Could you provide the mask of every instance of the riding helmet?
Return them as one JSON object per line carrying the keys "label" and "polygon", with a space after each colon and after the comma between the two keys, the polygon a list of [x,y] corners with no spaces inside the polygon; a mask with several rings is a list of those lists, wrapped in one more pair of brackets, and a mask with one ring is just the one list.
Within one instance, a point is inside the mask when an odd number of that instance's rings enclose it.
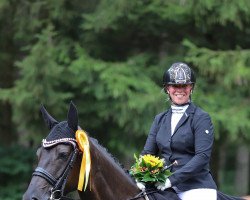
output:
{"label": "riding helmet", "polygon": [[196,80],[193,70],[186,64],[181,62],[176,62],[178,63],[173,63],[169,69],[164,72],[163,79],[163,86],[177,84],[195,84]]}

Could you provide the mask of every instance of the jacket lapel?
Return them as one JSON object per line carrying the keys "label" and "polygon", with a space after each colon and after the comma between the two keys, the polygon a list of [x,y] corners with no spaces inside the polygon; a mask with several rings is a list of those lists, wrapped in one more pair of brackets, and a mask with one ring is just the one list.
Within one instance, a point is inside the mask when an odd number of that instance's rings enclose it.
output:
{"label": "jacket lapel", "polygon": [[172,109],[170,108],[166,114],[166,123],[164,123],[168,125],[166,128],[167,136],[168,134],[170,138],[171,136],[171,131],[172,133],[171,128],[171,123]]}
{"label": "jacket lapel", "polygon": [[[174,135],[179,128],[180,127],[181,127],[184,122],[189,118],[190,114],[193,114],[195,110],[195,105],[192,103],[191,102],[189,106],[183,115],[180,120],[177,124],[172,136]],[[170,122],[171,124],[171,121]]]}

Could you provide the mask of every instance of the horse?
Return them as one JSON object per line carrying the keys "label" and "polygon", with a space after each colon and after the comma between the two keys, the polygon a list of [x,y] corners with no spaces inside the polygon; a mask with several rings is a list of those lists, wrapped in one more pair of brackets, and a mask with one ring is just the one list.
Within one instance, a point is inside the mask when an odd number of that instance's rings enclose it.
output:
{"label": "horse", "polygon": [[[44,120],[50,131],[47,137],[43,141],[41,147],[37,149],[38,164],[33,174],[28,188],[23,196],[23,200],[47,200],[72,199],[65,195],[78,189],[77,188],[79,177],[79,173],[81,166],[81,162],[84,152],[80,152],[79,145],[76,140],[75,133],[80,128],[78,124],[78,118],[77,109],[71,101],[68,112],[67,121],[58,122],[48,113],[44,106],[40,107]],[[110,153],[93,138],[88,136],[91,158],[91,168],[89,182],[85,191],[78,190],[78,192],[80,199],[97,200],[128,200],[133,199],[144,200],[150,199],[145,193],[139,190],[133,178],[129,174]]]}
{"label": "horse", "polygon": [[[87,135],[89,146],[89,150],[91,157],[91,168],[89,177],[89,181],[84,190],[78,188],[81,165],[83,157],[87,152],[82,151],[76,137],[76,132],[81,129],[78,123],[78,116],[76,106],[71,102],[68,109],[67,121],[58,122],[48,113],[44,106],[41,107],[41,113],[46,124],[50,131],[47,137],[43,139],[41,147],[38,148],[37,152],[38,164],[32,175],[31,180],[27,189],[23,196],[23,200],[72,200],[72,198],[65,196],[69,193],[77,190],[81,200],[153,200],[155,199],[160,200],[164,199],[173,200],[180,200],[175,192],[171,189],[164,191],[151,190],[140,191],[136,185],[135,181],[129,174],[119,163],[104,147],[99,144],[97,140]],[[242,200],[242,198],[238,198],[230,197],[222,193],[218,192],[218,200]],[[85,179],[85,185],[87,182]]]}

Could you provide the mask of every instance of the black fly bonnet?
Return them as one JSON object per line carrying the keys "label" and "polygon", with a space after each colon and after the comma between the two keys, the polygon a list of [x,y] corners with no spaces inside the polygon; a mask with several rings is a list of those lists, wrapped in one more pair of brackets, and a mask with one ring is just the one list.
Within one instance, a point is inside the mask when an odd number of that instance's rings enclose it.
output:
{"label": "black fly bonnet", "polygon": [[76,142],[75,133],[77,131],[78,127],[78,119],[77,110],[74,104],[71,101],[68,113],[68,117],[67,121],[58,122],[48,113],[44,107],[42,105],[41,110],[44,120],[50,131],[46,139],[43,139],[42,143],[44,148],[53,146],[59,143],[61,143]]}

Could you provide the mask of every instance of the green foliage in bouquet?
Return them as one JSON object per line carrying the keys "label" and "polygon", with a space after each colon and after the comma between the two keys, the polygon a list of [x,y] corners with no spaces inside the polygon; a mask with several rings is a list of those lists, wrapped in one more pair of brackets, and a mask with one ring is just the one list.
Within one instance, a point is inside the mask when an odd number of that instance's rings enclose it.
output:
{"label": "green foliage in bouquet", "polygon": [[133,178],[140,182],[149,183],[147,184],[159,182],[164,183],[168,177],[172,174],[169,170],[164,167],[165,162],[164,159],[159,159],[161,158],[148,154],[147,155],[141,156],[138,159],[136,155],[134,155],[135,160],[136,160],[135,164],[131,167],[130,172]]}

